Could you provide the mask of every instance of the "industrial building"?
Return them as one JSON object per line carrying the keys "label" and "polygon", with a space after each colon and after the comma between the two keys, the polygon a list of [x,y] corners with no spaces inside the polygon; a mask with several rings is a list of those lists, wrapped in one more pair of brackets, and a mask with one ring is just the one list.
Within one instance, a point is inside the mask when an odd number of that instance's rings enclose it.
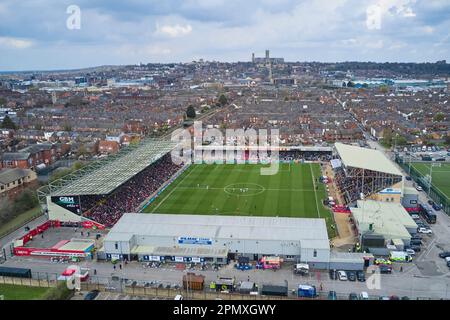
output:
{"label": "industrial building", "polygon": [[398,250],[403,250],[405,246],[410,246],[411,234],[417,233],[417,225],[402,205],[398,203],[384,202],[369,200],[364,201],[358,200],[356,208],[350,208],[363,248],[372,247],[386,248],[387,245],[396,245]]}
{"label": "industrial building", "polygon": [[288,260],[298,261],[308,263],[312,268],[325,269],[329,266],[330,248],[325,219],[284,218],[274,217],[246,217],[224,216],[182,215],[158,214],[141,214],[127,213],[122,217],[105,238],[103,251],[107,259],[121,259],[147,261],[187,262],[225,264],[231,259],[236,259],[240,256],[245,256],[253,260],[258,260],[263,256],[278,256]]}

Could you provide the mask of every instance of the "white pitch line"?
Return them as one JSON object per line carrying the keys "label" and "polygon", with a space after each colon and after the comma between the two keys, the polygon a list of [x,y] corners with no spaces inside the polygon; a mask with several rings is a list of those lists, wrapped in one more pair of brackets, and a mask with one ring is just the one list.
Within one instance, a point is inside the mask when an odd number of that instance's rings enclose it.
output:
{"label": "white pitch line", "polygon": [[158,209],[161,204],[165,202],[168,197],[177,189],[178,189],[179,185],[195,170],[196,166],[194,166],[194,167],[179,183],[173,188],[169,194],[165,197],[164,198],[151,212],[152,213],[153,213]]}
{"label": "white pitch line", "polygon": [[314,174],[312,169],[312,165],[310,163],[310,169],[312,176],[314,191],[314,193],[316,205],[318,216],[320,219],[320,214],[319,207],[317,201],[317,196],[315,180]]}
{"label": "white pitch line", "polygon": [[[316,190],[312,189],[282,189],[268,188],[264,188],[265,191],[286,191],[302,192],[304,191],[309,192],[313,192]],[[222,190],[227,187],[224,187],[219,188],[217,187],[209,187],[208,189],[201,187],[177,187],[177,189],[200,190],[208,191],[209,190]],[[252,190],[260,190],[262,189],[251,188],[247,188],[245,189]],[[245,188],[245,184],[243,184],[243,188]],[[240,189],[237,187],[233,189]]]}

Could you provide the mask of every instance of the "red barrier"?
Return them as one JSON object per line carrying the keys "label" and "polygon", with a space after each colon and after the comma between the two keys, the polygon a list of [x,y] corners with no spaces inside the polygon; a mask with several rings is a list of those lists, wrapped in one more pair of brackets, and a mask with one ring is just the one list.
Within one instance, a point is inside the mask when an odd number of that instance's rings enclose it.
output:
{"label": "red barrier", "polygon": [[341,213],[350,214],[351,212],[349,208],[345,206],[334,206],[332,209],[333,212],[337,213]]}
{"label": "red barrier", "polygon": [[21,256],[39,255],[42,256],[80,256],[78,257],[86,256],[86,253],[84,251],[74,250],[62,250],[50,248],[40,248],[16,247],[13,249],[14,255]]}
{"label": "red barrier", "polygon": [[104,230],[105,228],[105,226],[95,222],[91,221],[83,221],[81,224],[83,228],[88,229],[97,229]]}

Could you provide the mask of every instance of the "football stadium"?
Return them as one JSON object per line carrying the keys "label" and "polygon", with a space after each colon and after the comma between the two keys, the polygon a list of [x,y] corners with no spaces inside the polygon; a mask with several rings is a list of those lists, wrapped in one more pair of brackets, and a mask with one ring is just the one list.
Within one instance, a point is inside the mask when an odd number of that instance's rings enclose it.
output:
{"label": "football stadium", "polygon": [[[356,224],[349,223],[350,207],[359,204],[362,199],[400,204],[403,189],[403,176],[394,164],[378,151],[338,143],[332,148],[294,147],[279,149],[278,170],[272,175],[263,175],[261,169],[271,166],[259,153],[257,163],[249,162],[249,151],[236,153],[236,160],[243,156],[243,163],[228,164],[186,163],[176,164],[172,161],[171,152],[176,146],[175,142],[159,139],[147,139],[137,145],[131,146],[112,157],[97,161],[39,190],[40,199],[50,221],[60,223],[75,223],[84,228],[110,229],[99,252],[106,260],[121,259],[161,260],[179,262],[197,261],[223,263],[234,257],[243,255],[255,260],[264,255],[274,255],[306,262],[316,267],[326,267],[330,262],[330,240],[342,239],[341,244],[351,244],[370,233],[383,243],[398,235],[383,229],[365,230],[366,221],[359,221],[355,215]],[[408,212],[399,210],[397,230],[404,232],[403,216]]]}

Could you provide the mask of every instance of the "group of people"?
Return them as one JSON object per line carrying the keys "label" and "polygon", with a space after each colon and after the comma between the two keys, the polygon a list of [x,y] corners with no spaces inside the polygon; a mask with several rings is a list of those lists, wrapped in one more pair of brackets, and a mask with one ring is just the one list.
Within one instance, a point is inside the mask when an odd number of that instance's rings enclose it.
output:
{"label": "group of people", "polygon": [[109,195],[98,197],[86,197],[82,199],[83,208],[86,208],[86,203],[92,204],[90,209],[85,212],[85,216],[108,227],[114,225],[121,217],[124,213],[131,212],[135,212],[144,201],[155,192],[183,166],[172,163],[169,153],[168,154],[126,182],[113,193]]}

